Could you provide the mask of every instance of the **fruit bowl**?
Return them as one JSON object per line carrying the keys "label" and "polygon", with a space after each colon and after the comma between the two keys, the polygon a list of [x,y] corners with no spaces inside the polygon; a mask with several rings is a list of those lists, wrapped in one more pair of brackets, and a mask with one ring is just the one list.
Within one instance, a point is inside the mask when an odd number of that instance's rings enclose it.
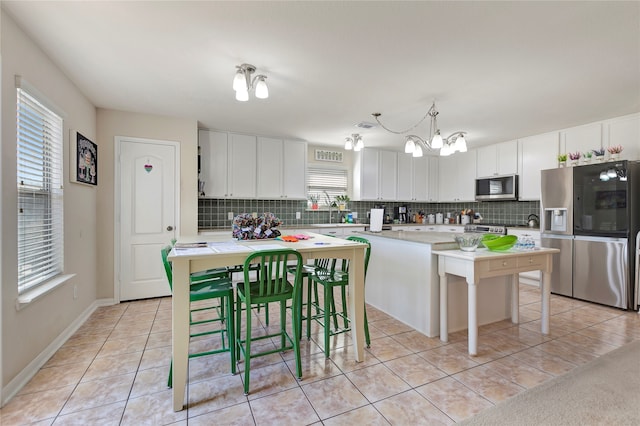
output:
{"label": "fruit bowl", "polygon": [[471,233],[467,234],[459,234],[454,236],[455,241],[458,243],[460,250],[465,251],[471,252],[476,250],[476,248],[480,243],[482,239],[482,234],[476,234]]}
{"label": "fruit bowl", "polygon": [[508,250],[514,246],[517,241],[517,236],[513,235],[504,235],[497,238],[489,239],[482,241],[485,247],[492,251],[504,251]]}

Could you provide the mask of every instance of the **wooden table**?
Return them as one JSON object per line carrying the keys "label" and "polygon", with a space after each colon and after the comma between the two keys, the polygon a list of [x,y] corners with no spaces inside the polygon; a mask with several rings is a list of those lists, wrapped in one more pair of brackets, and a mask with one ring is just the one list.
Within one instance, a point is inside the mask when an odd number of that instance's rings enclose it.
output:
{"label": "wooden table", "polygon": [[173,266],[172,331],[173,345],[172,349],[173,363],[173,406],[175,411],[183,410],[187,376],[189,337],[189,277],[191,273],[208,269],[243,264],[247,256],[256,250],[274,248],[274,244],[282,248],[292,248],[300,252],[304,260],[319,258],[327,258],[350,259],[349,278],[349,315],[351,322],[352,338],[355,349],[356,362],[364,361],[364,257],[366,245],[358,242],[329,237],[313,233],[307,233],[311,239],[292,243],[270,239],[266,240],[232,241],[230,237],[203,236],[181,239],[177,243],[188,243],[198,241],[208,241],[209,247],[186,249],[173,249],[169,256]]}
{"label": "wooden table", "polygon": [[447,307],[448,303],[447,290],[447,274],[457,275],[465,278],[468,285],[468,346],[470,355],[477,355],[478,324],[477,319],[477,286],[481,283],[481,279],[499,276],[508,276],[511,284],[511,317],[513,323],[517,324],[519,316],[519,273],[535,270],[542,270],[541,293],[541,330],[543,334],[549,334],[550,308],[550,281],[553,263],[552,255],[561,250],[549,248],[535,248],[534,250],[522,251],[511,250],[506,252],[494,252],[482,247],[473,252],[467,252],[459,250],[449,250],[433,251],[432,253],[438,256],[438,272],[440,280],[440,339],[444,342],[448,342]]}

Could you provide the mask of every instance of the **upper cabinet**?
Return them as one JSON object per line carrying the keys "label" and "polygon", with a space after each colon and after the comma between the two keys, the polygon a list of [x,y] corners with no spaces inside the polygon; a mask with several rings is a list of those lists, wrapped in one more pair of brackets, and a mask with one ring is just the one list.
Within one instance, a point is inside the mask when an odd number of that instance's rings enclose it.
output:
{"label": "upper cabinet", "polygon": [[307,146],[306,142],[298,141],[292,141],[262,137],[258,137],[257,142],[257,192],[260,198],[275,199],[306,199],[306,166]]}
{"label": "upper cabinet", "polygon": [[256,185],[256,177],[257,155],[256,151],[257,141],[256,136],[230,133],[228,143],[228,189],[227,196],[233,198],[253,198],[257,196]]}
{"label": "upper cabinet", "polygon": [[477,178],[515,174],[518,174],[518,143],[515,141],[504,142],[483,147],[477,149]]}
{"label": "upper cabinet", "polygon": [[220,132],[205,130],[199,130],[198,142],[199,146],[200,164],[200,169],[199,180],[205,195],[211,197],[226,197],[228,194],[227,189],[228,175],[227,177],[228,162],[228,134],[225,132]]}
{"label": "upper cabinet", "polygon": [[570,128],[560,132],[560,153],[565,154],[579,152],[582,154],[591,150],[602,148],[602,123],[593,123],[591,124]]}
{"label": "upper cabinet", "polygon": [[279,199],[283,198],[306,199],[306,161],[307,143],[300,141],[291,141],[207,130],[199,130],[200,174],[199,178],[204,186],[203,191],[206,197],[223,198],[270,198]]}
{"label": "upper cabinet", "polygon": [[400,153],[398,156],[398,192],[397,201],[403,201],[426,202],[437,202],[437,157],[429,156],[417,157],[415,158],[410,155]]}
{"label": "upper cabinet", "polygon": [[523,138],[519,140],[520,150],[521,154],[520,161],[519,190],[519,200],[540,200],[541,188],[541,170],[553,168],[557,167],[557,156],[559,152],[559,132],[552,132],[544,134]]}
{"label": "upper cabinet", "polygon": [[354,156],[353,195],[354,200],[386,200],[393,201],[397,199],[397,185],[398,179],[397,166],[397,153],[395,152],[364,148]]}
{"label": "upper cabinet", "polygon": [[604,135],[603,146],[606,147],[617,145],[623,146],[623,150],[620,156],[622,159],[635,160],[640,160],[640,113],[627,116],[621,117],[604,122]]}
{"label": "upper cabinet", "polygon": [[438,197],[440,202],[460,202],[475,201],[476,157],[476,150],[471,150],[463,153],[457,153],[447,156],[439,158],[439,176],[438,183],[439,192]]}

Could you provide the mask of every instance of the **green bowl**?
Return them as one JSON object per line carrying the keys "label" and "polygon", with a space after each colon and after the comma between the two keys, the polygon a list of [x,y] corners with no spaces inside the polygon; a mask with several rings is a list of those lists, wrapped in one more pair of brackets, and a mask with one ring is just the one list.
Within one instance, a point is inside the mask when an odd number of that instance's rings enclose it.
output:
{"label": "green bowl", "polygon": [[482,240],[481,241],[479,245],[481,247],[486,247],[484,244],[485,241],[488,241],[500,238],[500,235],[493,234],[487,233],[489,234],[483,234]]}
{"label": "green bowl", "polygon": [[504,235],[497,238],[489,238],[483,241],[484,246],[488,248],[489,250],[494,251],[504,251],[509,249],[513,247],[517,241],[517,236],[513,235]]}

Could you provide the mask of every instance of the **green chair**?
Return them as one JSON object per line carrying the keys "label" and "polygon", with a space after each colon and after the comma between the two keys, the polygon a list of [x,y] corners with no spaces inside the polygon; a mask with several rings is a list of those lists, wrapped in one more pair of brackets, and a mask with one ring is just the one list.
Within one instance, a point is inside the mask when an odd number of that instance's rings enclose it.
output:
{"label": "green chair", "polygon": [[[350,331],[347,307],[346,289],[349,282],[349,262],[346,258],[341,261],[341,268],[337,268],[339,262],[334,259],[327,268],[318,269],[309,277],[311,281],[315,295],[315,301],[311,301],[311,287],[308,291],[307,320],[307,337],[310,337],[310,324],[313,319],[324,328],[324,345],[325,355],[328,359],[330,350],[329,345],[330,337],[339,334]],[[346,239],[367,244],[364,260],[364,267],[365,281],[371,252],[371,244],[367,239],[356,236],[350,236]],[[335,287],[340,287],[342,299],[342,312],[337,312],[334,296]],[[365,302],[364,313],[364,326],[366,345],[370,348],[370,339]],[[323,293],[324,297],[322,307],[319,303],[317,285],[321,285],[324,289]],[[344,328],[339,328],[337,317],[342,317]],[[310,314],[313,306],[316,310],[316,314]],[[333,330],[330,322],[333,317]]]}
{"label": "green chair", "polygon": [[[190,326],[205,324],[225,323],[226,327],[195,333],[190,333],[190,338],[207,335],[220,334],[222,341],[222,348],[209,351],[188,354],[192,358],[226,352],[230,352],[232,374],[236,374],[236,352],[233,345],[235,333],[234,326],[233,295],[233,286],[231,280],[226,276],[214,272],[207,278],[206,274],[198,273],[196,279],[190,276],[190,303],[207,300],[217,299],[217,305],[190,308]],[[168,245],[161,249],[161,255],[170,288],[172,291],[172,266],[168,259],[172,247]],[[201,320],[193,320],[193,313],[210,311],[214,314],[213,318]],[[168,381],[168,386],[172,388],[172,360],[171,362]]]}
{"label": "green chair", "polygon": [[[250,363],[253,358],[293,349],[296,361],[296,371],[298,379],[302,377],[299,342],[300,338],[301,297],[300,293],[301,287],[302,256],[294,249],[258,250],[248,256],[244,264],[244,281],[237,284],[236,299],[236,338],[237,360],[242,354],[245,364],[244,391],[245,395],[249,395],[250,371]],[[252,337],[252,308],[273,302],[280,302],[280,332]],[[254,341],[273,338],[280,337],[280,346],[275,349],[258,352],[252,352],[250,344]],[[287,300],[292,300],[292,320],[293,338],[286,330]],[[257,264],[260,271],[255,282],[250,280],[250,268],[251,264]],[[288,272],[290,268],[289,262],[295,262],[295,267],[292,274],[294,278],[293,284],[289,281]],[[246,329],[246,336],[242,338],[241,327],[243,311],[245,313]]]}

